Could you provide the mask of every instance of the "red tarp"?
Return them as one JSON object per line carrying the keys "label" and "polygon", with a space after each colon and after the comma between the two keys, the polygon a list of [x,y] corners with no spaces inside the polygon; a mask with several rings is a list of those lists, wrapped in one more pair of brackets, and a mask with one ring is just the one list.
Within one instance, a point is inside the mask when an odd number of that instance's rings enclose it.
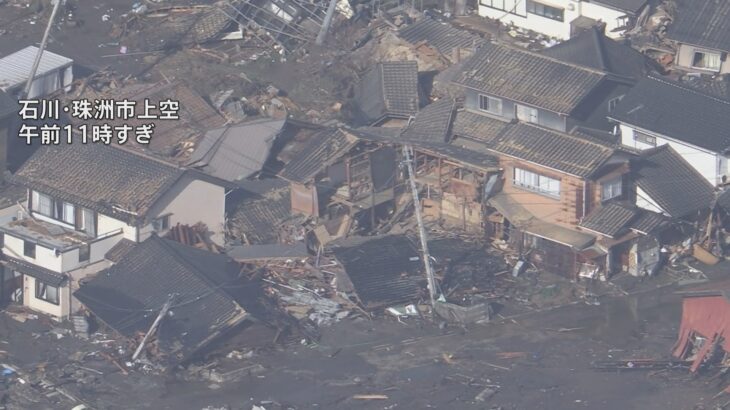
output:
{"label": "red tarp", "polygon": [[730,302],[723,296],[717,296],[708,296],[686,297],[683,301],[683,314],[677,342],[674,348],[673,355],[678,358],[684,358],[690,347],[690,337],[693,332],[707,339],[691,368],[692,372],[697,369],[704,358],[710,351],[711,344],[718,337],[723,338],[720,342],[724,351],[730,352],[730,337],[725,337],[730,334]]}

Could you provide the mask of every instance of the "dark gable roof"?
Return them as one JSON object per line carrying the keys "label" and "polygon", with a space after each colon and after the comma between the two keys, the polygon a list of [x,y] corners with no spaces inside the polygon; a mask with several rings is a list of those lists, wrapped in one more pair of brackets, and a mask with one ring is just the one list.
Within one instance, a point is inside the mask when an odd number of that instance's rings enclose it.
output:
{"label": "dark gable roof", "polygon": [[146,332],[170,294],[174,295],[171,309],[172,315],[165,316],[158,329],[158,340],[163,351],[180,359],[184,359],[211,339],[216,333],[236,325],[247,317],[247,313],[236,300],[244,298],[244,293],[255,299],[255,290],[236,280],[232,273],[238,273],[238,267],[229,258],[152,236],[129,251],[118,263],[103,271],[80,287],[74,295],[103,322],[126,337],[133,337],[139,332]]}
{"label": "dark gable roof", "polygon": [[552,47],[542,50],[541,54],[566,62],[594,69],[624,77],[639,79],[647,73],[650,66],[649,60],[642,54],[628,45],[620,43],[609,38],[599,29],[594,27],[583,31],[576,36]]}
{"label": "dark gable roof", "polygon": [[681,218],[700,210],[709,209],[715,197],[713,186],[683,159],[681,155],[668,145],[661,146],[642,152],[634,167],[634,178],[637,185],[658,205],[672,217]]}
{"label": "dark gable roof", "polygon": [[723,0],[678,0],[677,5],[677,14],[667,31],[667,37],[678,42],[720,50],[730,51],[730,2]]}
{"label": "dark gable roof", "polygon": [[589,177],[614,154],[614,150],[606,146],[573,136],[522,123],[508,125],[490,148],[500,153],[579,177]]}
{"label": "dark gable roof", "polygon": [[472,49],[486,41],[483,39],[462,29],[459,29],[448,23],[438,22],[429,17],[427,17],[399,31],[398,36],[404,40],[412,44],[416,44],[424,41],[449,59],[455,48]]}
{"label": "dark gable roof", "polygon": [[601,72],[567,63],[542,55],[494,43],[483,45],[464,66],[463,70],[457,78],[456,83],[483,92],[562,114],[570,114],[606,76]]}
{"label": "dark gable roof", "polygon": [[642,7],[648,3],[648,0],[594,0],[595,3],[602,4],[618,10],[627,12],[632,14],[636,14],[640,11]]}
{"label": "dark gable roof", "polygon": [[405,129],[401,135],[401,139],[411,142],[442,143],[446,142],[448,137],[456,107],[454,101],[449,99],[444,98],[427,106],[417,114],[412,123]]}
{"label": "dark gable roof", "polygon": [[622,205],[617,203],[608,203],[593,211],[582,220],[579,226],[583,228],[609,237],[614,238],[620,233],[625,230],[627,224],[638,215],[639,211]]}
{"label": "dark gable roof", "polygon": [[609,117],[632,126],[715,152],[724,152],[730,145],[730,101],[714,97],[687,86],[665,79],[650,76],[641,80],[627,94]]}
{"label": "dark gable roof", "polygon": [[454,122],[453,129],[453,133],[456,135],[487,143],[493,143],[510,124],[506,121],[497,119],[469,111],[459,111]]}
{"label": "dark gable roof", "polygon": [[314,135],[300,154],[285,166],[279,175],[288,181],[302,183],[308,182],[329,165],[335,162],[345,153],[355,146],[358,142],[357,138],[345,132],[341,129],[325,129]]}
{"label": "dark gable roof", "polygon": [[12,177],[13,181],[59,199],[83,206],[128,222],[141,220],[160,197],[182,176],[185,171],[171,165],[119,148],[97,144],[61,144],[41,146]]}
{"label": "dark gable roof", "polygon": [[398,62],[385,62],[379,63],[364,75],[355,88],[354,94],[355,112],[355,122],[361,125],[369,125],[389,116],[405,118],[415,114],[419,110],[420,97],[418,81],[418,67],[416,61],[402,61]]}

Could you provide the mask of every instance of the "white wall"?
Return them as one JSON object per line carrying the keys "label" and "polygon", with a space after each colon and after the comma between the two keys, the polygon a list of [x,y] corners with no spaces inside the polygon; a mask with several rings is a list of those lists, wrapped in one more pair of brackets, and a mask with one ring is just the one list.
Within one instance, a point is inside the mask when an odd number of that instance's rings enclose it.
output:
{"label": "white wall", "polygon": [[[727,158],[689,145],[664,138],[655,134],[650,134],[655,137],[657,146],[668,144],[676,151],[694,168],[714,186],[721,182],[721,177],[727,173]],[[634,140],[634,129],[628,126],[622,124],[620,127],[622,144],[626,146],[643,150],[655,147]]]}
{"label": "white wall", "polygon": [[613,32],[611,31],[619,27],[619,23],[618,18],[627,14],[617,10],[611,9],[595,3],[589,3],[584,1],[580,3],[581,15],[606,23],[605,35],[609,37],[614,38],[621,37],[621,32]]}
{"label": "white wall", "polygon": [[636,189],[636,206],[651,211],[664,214],[670,216],[643,190],[639,186]]}
{"label": "white wall", "polygon": [[123,230],[123,238],[137,242],[137,231],[136,227],[129,225],[125,222],[106,215],[100,214],[98,212],[97,223],[97,236],[103,236],[121,229]]}
{"label": "white wall", "polygon": [[23,301],[24,305],[34,310],[59,318],[68,316],[69,312],[69,304],[70,292],[68,286],[62,285],[59,289],[59,303],[58,305],[36,298],[35,293],[36,279],[28,275],[24,275],[23,286]]}
{"label": "white wall", "polygon": [[7,255],[16,258],[52,271],[61,273],[63,264],[61,255],[57,256],[56,255],[53,249],[50,249],[37,244],[36,247],[36,257],[32,258],[24,256],[24,240],[6,233],[5,233],[3,252]]}
{"label": "white wall", "polygon": [[225,188],[205,181],[189,178],[183,178],[169,190],[150,214],[152,219],[170,214],[170,226],[174,226],[178,223],[192,226],[199,222],[203,222],[212,233],[211,240],[218,245],[224,245],[225,211]]}

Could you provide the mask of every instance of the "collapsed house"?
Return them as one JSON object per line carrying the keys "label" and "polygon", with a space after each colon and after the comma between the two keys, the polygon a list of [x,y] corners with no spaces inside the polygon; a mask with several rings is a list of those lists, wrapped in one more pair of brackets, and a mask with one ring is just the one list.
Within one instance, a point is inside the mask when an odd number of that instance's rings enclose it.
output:
{"label": "collapsed house", "polygon": [[398,36],[402,39],[413,45],[415,49],[427,48],[431,49],[430,54],[444,60],[444,66],[458,63],[471,57],[477,48],[486,41],[478,36],[464,30],[459,29],[448,23],[439,22],[429,17],[424,17],[419,21],[408,26],[398,31]]}
{"label": "collapsed house", "polygon": [[134,246],[121,245],[122,250],[110,249],[115,264],[83,282],[74,295],[94,317],[120,335],[130,340],[137,346],[145,335],[146,350],[155,360],[173,365],[190,359],[213,341],[226,335],[246,321],[254,319],[261,290],[256,284],[241,277],[239,265],[225,256],[186,246],[176,242],[153,236]]}

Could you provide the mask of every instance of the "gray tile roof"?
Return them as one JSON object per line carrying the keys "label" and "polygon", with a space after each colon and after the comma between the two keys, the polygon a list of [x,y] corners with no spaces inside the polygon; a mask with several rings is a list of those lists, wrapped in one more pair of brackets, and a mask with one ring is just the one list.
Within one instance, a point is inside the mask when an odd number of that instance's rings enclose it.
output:
{"label": "gray tile roof", "polygon": [[123,259],[84,284],[73,294],[100,320],[124,336],[133,337],[139,332],[146,332],[170,294],[175,295],[170,310],[173,314],[165,317],[161,323],[157,333],[160,349],[174,360],[186,358],[205,344],[209,337],[234,326],[247,318],[247,312],[236,300],[246,283],[234,275],[239,272],[239,267],[225,256],[204,251],[153,236],[129,251]]}
{"label": "gray tile roof", "polygon": [[358,143],[358,139],[340,129],[326,129],[319,132],[313,136],[304,149],[299,155],[286,165],[279,175],[288,181],[302,183],[308,182],[313,178],[321,171],[336,161],[345,153],[351,149]]}
{"label": "gray tile roof", "polygon": [[423,108],[416,116],[411,125],[406,128],[401,135],[401,139],[411,142],[438,143],[443,143],[447,142],[451,127],[452,121],[455,111],[455,101],[448,99],[442,99]]}
{"label": "gray tile roof", "polygon": [[185,172],[181,169],[167,164],[120,148],[97,144],[63,144],[41,146],[11,178],[14,182],[34,189],[62,200],[77,204],[126,221],[143,219],[152,206]]}
{"label": "gray tile roof", "polygon": [[505,129],[509,126],[509,122],[468,111],[459,111],[454,122],[453,129],[454,134],[487,143],[490,143],[497,139]]}
{"label": "gray tile roof", "polygon": [[136,242],[132,241],[128,239],[124,238],[111,248],[105,255],[105,259],[110,261],[116,263],[120,262],[126,255],[130,251],[136,246]]}
{"label": "gray tile roof", "polygon": [[599,29],[595,27],[584,31],[572,38],[556,45],[540,51],[541,54],[570,63],[625,77],[638,79],[644,76],[650,69],[650,60],[645,56],[627,44],[623,44],[609,38]]}
{"label": "gray tile roof", "polygon": [[638,215],[629,225],[630,229],[643,234],[649,234],[668,223],[668,219],[664,215],[647,210],[641,210]]}
{"label": "gray tile roof", "polygon": [[730,145],[730,101],[705,94],[693,88],[663,78],[647,77],[638,82],[625,96],[615,110],[609,117],[629,125],[715,152],[724,152]]}
{"label": "gray tile roof", "polygon": [[193,152],[188,164],[214,176],[232,182],[247,178],[261,170],[268,158],[274,142],[285,124],[285,120],[260,119],[253,121],[229,126],[209,131]]}
{"label": "gray tile roof", "polygon": [[354,95],[354,102],[356,107],[355,120],[359,125],[370,125],[386,117],[394,117],[407,118],[418,111],[420,103],[420,97],[418,79],[418,67],[416,61],[402,61],[398,62],[385,62],[379,63],[364,75],[355,88]]}
{"label": "gray tile roof", "polygon": [[580,177],[589,177],[614,154],[614,150],[606,146],[573,136],[522,123],[518,123],[509,125],[490,148],[500,153]]}
{"label": "gray tile roof", "polygon": [[583,228],[609,237],[614,238],[625,230],[630,221],[638,215],[638,210],[624,205],[612,202],[604,205],[593,211],[582,220],[579,226]]}
{"label": "gray tile roof", "polygon": [[464,86],[532,106],[563,114],[570,114],[606,76],[599,71],[570,64],[543,55],[498,44],[487,44],[480,48],[470,60],[464,65],[462,73],[458,76],[456,82]]}
{"label": "gray tile roof", "polygon": [[448,23],[439,22],[427,17],[399,31],[398,36],[409,43],[416,44],[424,41],[444,55],[448,58],[451,58],[453,50],[457,48],[466,49],[473,49],[485,42],[485,40],[469,32],[455,27]]}
{"label": "gray tile roof", "polygon": [[398,304],[416,300],[422,292],[425,277],[420,273],[423,263],[413,242],[406,235],[395,235],[378,237],[354,237],[332,243],[330,247],[336,258],[342,265],[355,290],[356,294],[366,308],[373,308]]}
{"label": "gray tile roof", "polygon": [[677,15],[667,29],[667,37],[678,42],[720,50],[730,51],[730,2],[723,0],[677,0]]}
{"label": "gray tile roof", "polygon": [[657,204],[672,217],[679,218],[684,217],[701,210],[709,209],[715,197],[713,186],[691,166],[672,148],[668,144],[659,147],[644,151],[635,165],[634,178],[637,185]]}
{"label": "gray tile roof", "polygon": [[287,219],[291,218],[291,197],[289,183],[280,179],[281,185],[270,186],[265,190],[246,197],[234,205],[230,217],[231,233],[242,240],[245,236],[249,243],[257,244],[278,242],[278,233],[276,228],[282,225]]}
{"label": "gray tile roof", "polygon": [[633,14],[636,14],[642,7],[648,3],[648,0],[594,0],[595,3],[606,5],[613,8]]}

